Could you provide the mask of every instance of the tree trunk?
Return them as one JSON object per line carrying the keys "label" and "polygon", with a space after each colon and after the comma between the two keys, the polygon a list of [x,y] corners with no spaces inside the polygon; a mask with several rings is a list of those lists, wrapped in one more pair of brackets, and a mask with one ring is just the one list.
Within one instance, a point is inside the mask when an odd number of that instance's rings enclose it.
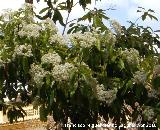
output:
{"label": "tree trunk", "polygon": [[25,3],[28,3],[33,4],[33,0],[25,0]]}

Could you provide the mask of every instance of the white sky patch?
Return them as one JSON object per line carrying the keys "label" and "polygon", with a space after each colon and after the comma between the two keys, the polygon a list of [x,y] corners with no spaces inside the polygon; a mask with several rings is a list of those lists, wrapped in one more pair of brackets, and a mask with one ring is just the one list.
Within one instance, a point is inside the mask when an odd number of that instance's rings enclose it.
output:
{"label": "white sky patch", "polygon": [[152,1],[144,0],[131,0],[131,2],[137,5],[142,6],[146,8],[151,8],[157,10],[159,10],[160,8],[159,7],[159,3],[160,1],[158,0],[150,0]]}
{"label": "white sky patch", "polygon": [[[0,0],[1,1],[0,4],[0,11],[4,9],[8,9],[8,8],[12,9],[16,9],[20,8],[23,3],[24,5],[24,1],[26,0]],[[2,3],[2,1],[3,1],[3,2]]]}
{"label": "white sky patch", "polygon": [[[158,18],[159,21],[160,19],[160,12],[159,3],[160,1],[158,0],[150,0],[152,1],[144,0],[130,0],[130,7],[126,10],[128,10],[127,13],[127,19],[130,20],[134,21],[143,14],[141,13],[137,13],[137,11],[138,7],[142,7],[146,9],[146,10],[151,9],[155,11],[155,13],[151,13]],[[144,21],[139,21],[137,22],[146,26],[150,26],[154,28],[154,30],[156,30],[160,29],[160,25],[159,22],[158,22],[154,20],[150,20],[152,19],[148,18]]]}
{"label": "white sky patch", "polygon": [[141,7],[145,8],[146,10],[151,9],[155,11],[155,15],[160,18],[160,11],[159,4],[159,0],[153,0],[149,2],[148,0],[131,0],[131,4],[128,12],[128,17],[129,15],[132,19],[133,16],[138,16],[138,12],[137,14],[136,11],[138,8],[137,9],[138,6]]}
{"label": "white sky patch", "polygon": [[124,8],[128,8],[129,6],[129,1],[127,0],[102,0],[103,2],[101,3],[105,3],[102,5],[111,4],[117,8],[121,7]]}

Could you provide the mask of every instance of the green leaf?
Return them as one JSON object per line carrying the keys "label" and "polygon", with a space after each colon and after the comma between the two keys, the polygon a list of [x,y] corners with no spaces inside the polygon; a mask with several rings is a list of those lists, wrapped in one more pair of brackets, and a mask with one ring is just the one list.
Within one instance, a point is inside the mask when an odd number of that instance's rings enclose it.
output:
{"label": "green leaf", "polygon": [[149,8],[148,12],[153,12],[154,14],[154,10],[150,9]]}
{"label": "green leaf", "polygon": [[47,117],[48,113],[47,108],[46,109],[44,105],[40,107],[40,120],[43,121],[47,121]]}
{"label": "green leaf", "polygon": [[72,23],[68,26],[71,27],[76,23]]}
{"label": "green leaf", "polygon": [[51,79],[50,75],[47,75],[45,79],[46,79],[46,85],[49,86],[51,85]]}
{"label": "green leaf", "polygon": [[160,87],[160,76],[157,77],[152,80],[153,87],[156,89],[159,87]]}
{"label": "green leaf", "polygon": [[27,57],[23,57],[23,63],[22,61],[23,66],[23,70],[25,75],[28,74],[29,70],[29,65],[28,58]]}
{"label": "green leaf", "polygon": [[158,18],[152,15],[152,18],[156,20],[157,22],[158,20]]}
{"label": "green leaf", "polygon": [[57,8],[54,10],[54,14],[52,19],[56,24],[56,21],[60,21],[59,22],[62,26],[66,26],[65,25],[63,21],[63,18],[59,10]]}
{"label": "green leaf", "polygon": [[39,13],[40,14],[44,13],[45,11],[49,9],[49,7],[45,7],[47,8],[43,8]]}
{"label": "green leaf", "polygon": [[156,32],[160,32],[160,30],[155,30],[157,31],[153,31]]}
{"label": "green leaf", "polygon": [[111,61],[114,62],[115,62],[115,61],[117,58],[117,56],[112,56]]}
{"label": "green leaf", "polygon": [[22,110],[24,109],[20,106],[16,106],[24,113],[27,117],[27,114],[25,110]]}
{"label": "green leaf", "polygon": [[3,67],[0,67],[0,82],[2,82],[4,78],[4,71]]}
{"label": "green leaf", "polygon": [[132,86],[133,88],[133,83],[130,79],[129,82],[128,80],[125,86],[124,86],[122,90],[123,90],[121,94],[121,95],[125,95]]}
{"label": "green leaf", "polygon": [[79,0],[80,7],[81,6],[82,6],[84,10],[85,10],[85,9],[87,5],[87,4],[91,4],[91,0]]}
{"label": "green leaf", "polygon": [[16,67],[14,63],[10,63],[8,66],[9,70],[8,68],[9,80],[11,82],[15,82],[16,79],[17,81],[16,76],[16,68],[14,67]]}
{"label": "green leaf", "polygon": [[68,12],[71,12],[71,10],[73,6],[73,0],[69,1],[71,0],[68,0],[66,1],[67,5]]}
{"label": "green leaf", "polygon": [[157,125],[159,129],[160,127],[160,115],[158,113],[157,118]]}
{"label": "green leaf", "polygon": [[101,14],[101,17],[107,20],[110,19],[110,18],[103,14]]}
{"label": "green leaf", "polygon": [[83,7],[84,11],[86,7],[86,1],[84,0],[79,0],[79,4]]}
{"label": "green leaf", "polygon": [[70,28],[67,32],[67,34],[70,34],[72,31],[72,33],[76,31],[78,28],[78,26],[74,26]]}
{"label": "green leaf", "polygon": [[119,58],[118,65],[121,70],[124,69],[124,65],[125,66],[123,61],[124,60],[120,59]]}
{"label": "green leaf", "polygon": [[51,104],[48,105],[52,106],[54,98],[55,93],[54,92],[53,90],[50,95],[50,99],[49,103]]}
{"label": "green leaf", "polygon": [[91,22],[92,17],[93,17],[91,12],[89,12],[83,16],[82,17],[78,19],[78,23],[80,21],[84,21],[88,19],[89,22]]}
{"label": "green leaf", "polygon": [[70,92],[70,96],[72,97],[74,95],[77,88],[77,83],[76,85],[78,78],[78,73],[76,71],[72,71],[70,74],[70,88],[69,86]]}
{"label": "green leaf", "polygon": [[48,0],[47,3],[47,4],[49,7],[49,8],[53,9],[52,1],[50,0]]}
{"label": "green leaf", "polygon": [[58,6],[60,9],[61,10],[67,10],[68,9],[66,5],[66,2],[61,2],[63,3],[59,3]]}
{"label": "green leaf", "polygon": [[142,17],[143,22],[145,20],[147,15],[148,15],[148,12],[144,12],[144,15],[143,13]]}
{"label": "green leaf", "polygon": [[141,9],[145,10],[145,8],[139,6],[138,8]]}
{"label": "green leaf", "polygon": [[43,16],[38,15],[34,15],[41,20],[46,20],[44,19],[48,18],[48,14],[47,14]]}
{"label": "green leaf", "polygon": [[137,10],[137,12],[143,12],[141,10]]}
{"label": "green leaf", "polygon": [[148,15],[152,21],[152,18],[156,20],[157,21],[159,20],[154,16],[150,14],[148,14]]}

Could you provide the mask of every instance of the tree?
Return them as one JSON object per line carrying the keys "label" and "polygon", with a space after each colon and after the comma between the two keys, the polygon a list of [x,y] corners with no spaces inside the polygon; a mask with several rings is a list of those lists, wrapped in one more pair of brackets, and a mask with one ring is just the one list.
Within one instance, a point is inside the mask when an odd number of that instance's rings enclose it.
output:
{"label": "tree", "polygon": [[[83,129],[90,129],[90,124],[97,124],[100,116],[107,122],[111,117],[118,128],[122,123],[127,125],[127,120],[126,116],[128,116],[130,121],[138,123],[155,123],[159,126],[159,77],[160,67],[159,54],[154,45],[159,46],[159,36],[149,27],[140,26],[132,22],[128,28],[122,26],[117,22],[111,19],[105,15],[104,10],[100,9],[89,10],[87,14],[78,19],[78,24],[67,21],[63,24],[63,18],[59,10],[66,10],[70,15],[73,5],[73,1],[71,0],[57,4],[57,7],[53,8],[54,3],[49,0],[47,0],[48,7],[41,10],[41,12],[47,12],[45,16],[35,15],[32,11],[32,5],[27,4],[26,6],[18,11],[9,13],[9,17],[1,16],[0,20],[2,24],[0,26],[1,34],[0,41],[1,45],[0,58],[0,69],[1,73],[0,80],[1,85],[0,89],[1,103],[2,109],[9,108],[8,115],[11,122],[17,119],[19,112],[23,117],[25,113],[21,107],[32,103],[35,108],[40,105],[40,120],[47,121],[47,115],[52,115],[56,123],[63,124],[63,129],[67,129],[64,125],[70,119],[73,124],[82,124]],[[65,29],[68,23],[70,28],[67,35],[68,39],[67,41],[63,35],[59,34],[55,22],[58,20]],[[79,4],[85,9],[88,3],[92,1],[83,1],[79,0]],[[7,96],[12,101],[7,105],[2,98]],[[87,26],[79,23],[84,20],[88,20],[91,24]],[[104,18],[111,24],[111,29],[103,23]],[[43,20],[39,22],[33,20],[33,15]],[[146,17],[153,17],[152,12],[148,10]],[[19,94],[22,100],[15,100]],[[143,14],[142,20],[144,20]]]}

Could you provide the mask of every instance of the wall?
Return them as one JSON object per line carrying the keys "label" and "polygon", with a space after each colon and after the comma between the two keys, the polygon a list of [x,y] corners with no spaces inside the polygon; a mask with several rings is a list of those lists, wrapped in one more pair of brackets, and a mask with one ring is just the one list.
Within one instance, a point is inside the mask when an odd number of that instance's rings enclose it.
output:
{"label": "wall", "polygon": [[[23,107],[23,110],[25,110],[27,114],[28,115],[24,117],[24,120],[39,119],[39,106],[37,109],[33,109],[33,107],[34,106],[30,105],[26,107]],[[0,111],[0,124],[4,124],[9,122],[7,118],[7,115],[3,115],[3,111]],[[23,118],[19,118],[18,121],[23,121]]]}

